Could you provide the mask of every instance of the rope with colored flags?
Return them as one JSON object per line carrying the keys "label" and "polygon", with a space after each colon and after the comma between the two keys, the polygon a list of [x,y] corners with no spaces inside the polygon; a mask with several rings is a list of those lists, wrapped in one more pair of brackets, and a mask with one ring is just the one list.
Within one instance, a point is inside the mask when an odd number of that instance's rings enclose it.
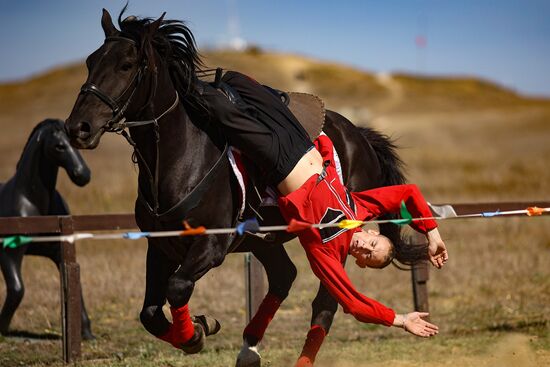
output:
{"label": "rope with colored flags", "polygon": [[96,233],[76,233],[67,235],[37,236],[30,236],[18,235],[1,238],[3,248],[16,248],[29,243],[60,242],[74,242],[78,240],[89,239],[99,240],[120,239],[136,240],[144,238],[153,238],[187,236],[206,235],[235,234],[242,235],[246,232],[254,233],[263,232],[285,231],[291,233],[296,233],[306,230],[336,227],[346,229],[355,229],[368,223],[377,224],[391,223],[399,225],[406,225],[413,222],[431,219],[438,220],[444,220],[474,218],[490,218],[522,214],[529,216],[539,216],[550,212],[550,207],[543,208],[533,207],[517,210],[486,212],[471,214],[457,215],[454,210],[438,211],[438,207],[431,207],[433,212],[440,213],[436,216],[413,218],[403,201],[400,208],[400,219],[387,219],[366,221],[345,219],[339,222],[315,224],[292,219],[287,225],[261,226],[255,217],[240,223],[234,228],[216,228],[208,229],[203,226],[193,227],[185,220],[183,230],[147,232],[119,232],[94,234]]}

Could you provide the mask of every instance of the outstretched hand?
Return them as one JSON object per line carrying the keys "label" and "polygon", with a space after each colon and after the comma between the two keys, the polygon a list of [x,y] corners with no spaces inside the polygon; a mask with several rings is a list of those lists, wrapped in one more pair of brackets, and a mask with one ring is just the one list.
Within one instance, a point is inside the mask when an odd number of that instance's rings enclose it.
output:
{"label": "outstretched hand", "polygon": [[445,264],[449,257],[445,244],[441,238],[437,227],[428,232],[426,235],[429,244],[428,251],[429,259],[433,266],[437,268],[441,268]]}
{"label": "outstretched hand", "polygon": [[438,326],[430,323],[421,318],[429,315],[429,313],[423,312],[414,312],[403,315],[403,321],[402,327],[408,332],[414,335],[427,338],[436,335],[438,332]]}

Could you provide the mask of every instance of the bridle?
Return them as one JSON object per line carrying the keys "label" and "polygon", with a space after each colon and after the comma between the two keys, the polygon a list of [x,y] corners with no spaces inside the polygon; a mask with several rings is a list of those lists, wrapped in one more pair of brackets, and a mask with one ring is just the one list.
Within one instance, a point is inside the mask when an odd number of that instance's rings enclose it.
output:
{"label": "bridle", "polygon": [[[153,199],[153,206],[149,204],[142,193],[140,185],[138,185],[138,198],[148,211],[156,218],[183,215],[193,208],[197,206],[209,188],[213,177],[219,170],[228,150],[229,145],[225,144],[224,151],[205,176],[193,190],[175,205],[162,213],[159,213],[159,159],[160,155],[159,148],[160,143],[159,120],[175,109],[179,103],[179,93],[175,90],[175,99],[171,106],[158,116],[150,120],[126,121],[125,113],[147,72],[151,73],[153,77],[151,91],[146,104],[141,108],[140,112],[144,110],[147,106],[151,106],[154,115],[153,101],[157,87],[158,78],[156,64],[151,69],[147,65],[147,52],[140,52],[141,63],[138,70],[134,75],[128,85],[118,97],[113,98],[103,91],[95,83],[87,82],[81,87],[80,94],[92,94],[98,98],[112,110],[113,117],[100,128],[107,132],[113,132],[123,136],[133,148],[136,156],[144,165],[148,178]],[[135,142],[125,129],[135,127],[148,125],[152,124],[155,135],[156,157],[154,175]],[[132,39],[119,36],[106,37],[105,42],[122,41],[129,42],[139,50],[137,43]],[[120,100],[129,93],[129,97],[121,107]]]}
{"label": "bridle", "polygon": [[[144,59],[143,54],[138,58],[143,59],[137,71],[133,76],[128,85],[118,97],[114,98],[110,96],[102,90],[98,86],[91,82],[87,82],[81,87],[80,94],[91,94],[96,96],[103,102],[110,107],[113,117],[109,120],[101,127],[104,131],[117,133],[122,131],[126,128],[158,123],[158,120],[175,108],[179,102],[179,96],[176,90],[174,103],[169,108],[156,118],[150,120],[134,121],[126,121],[124,115],[142,81],[144,76],[148,70],[147,61],[146,56]],[[156,91],[157,81],[156,65],[153,69],[153,87],[148,101],[141,110],[150,105]],[[123,41],[131,43],[134,47],[138,48],[137,44],[133,39],[117,36],[113,36],[105,38],[105,43],[116,41]],[[133,85],[133,88],[125,103],[121,107],[119,101],[129,92]]]}

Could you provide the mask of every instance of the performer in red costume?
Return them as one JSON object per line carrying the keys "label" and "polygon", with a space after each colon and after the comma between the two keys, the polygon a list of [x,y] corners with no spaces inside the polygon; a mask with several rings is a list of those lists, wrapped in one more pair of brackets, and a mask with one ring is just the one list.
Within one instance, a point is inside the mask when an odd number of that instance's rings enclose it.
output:
{"label": "performer in red costume", "polygon": [[[314,174],[297,188],[279,199],[279,208],[287,221],[295,219],[309,223],[334,223],[344,219],[361,220],[369,220],[382,214],[399,212],[400,205],[403,200],[414,217],[432,217],[431,213],[426,203],[415,185],[401,185],[385,187],[356,193],[349,193],[342,184],[333,164],[334,160],[332,156],[333,149],[332,141],[325,135],[320,137],[314,142],[324,162],[329,162],[322,170],[321,174]],[[391,260],[393,247],[390,241],[376,232],[366,232],[359,228],[352,230],[335,227],[318,229],[310,228],[299,233],[299,238],[313,271],[330,293],[343,306],[345,313],[350,313],[359,321],[391,326],[395,318],[395,312],[379,303],[362,295],[356,291],[346,274],[343,264],[348,254],[354,256],[358,265],[363,266],[380,267],[386,265]],[[437,225],[434,220],[412,221],[411,226],[416,230],[425,234],[436,229]],[[422,331],[420,336],[426,336]]]}
{"label": "performer in red costume", "polygon": [[[312,270],[329,292],[343,308],[344,312],[352,314],[358,321],[400,327],[417,336],[428,337],[437,334],[438,327],[421,319],[428,314],[415,312],[398,316],[393,310],[378,302],[365,296],[356,290],[345,272],[344,265],[348,253],[356,258],[356,264],[363,268],[368,267],[379,268],[388,265],[392,261],[394,250],[393,245],[389,239],[375,231],[365,231],[361,229],[349,230],[334,227],[317,230],[310,228],[299,233],[299,239],[306,253]],[[322,135],[315,142],[316,148],[325,164],[320,174],[312,174],[304,183],[297,187],[302,178],[285,187],[287,194],[279,199],[279,206],[286,220],[295,219],[310,223],[325,223],[338,222],[344,219],[369,220],[386,213],[397,213],[403,200],[414,218],[433,216],[416,185],[401,185],[380,188],[357,193],[349,193],[341,183],[333,163],[333,144],[327,136]],[[448,258],[444,244],[440,238],[435,221],[431,220],[413,221],[410,225],[416,230],[427,235],[434,265],[440,268]],[[311,366],[326,334],[322,326],[313,324],[311,328],[301,355],[296,366]],[[319,162],[313,158],[313,164],[307,164],[301,168],[314,167],[319,170]]]}
{"label": "performer in red costume", "polygon": [[[227,72],[222,80],[238,91],[242,99],[236,104],[231,103],[222,93],[207,84],[201,84],[201,106],[186,105],[186,110],[204,121],[218,124],[230,143],[262,169],[269,184],[278,189],[280,193],[279,206],[286,220],[294,219],[311,223],[327,223],[348,219],[369,220],[386,213],[398,212],[402,200],[414,217],[431,217],[431,212],[415,184],[385,187],[357,193],[349,193],[340,181],[334,166],[332,143],[328,137],[322,136],[313,145],[304,129],[279,98],[251,78],[236,72]],[[352,314],[359,321],[400,327],[417,336],[428,337],[437,334],[437,326],[422,320],[426,313],[397,314],[391,309],[359,293],[353,286],[346,274],[343,264],[348,254],[356,258],[357,265],[364,267],[382,267],[390,263],[394,255],[394,247],[390,240],[374,231],[358,229],[323,228],[305,230],[299,233],[299,239],[306,253],[313,271],[330,293],[343,307],[345,312]],[[241,354],[246,350],[248,337],[252,337],[258,343],[282,301],[276,296],[268,293],[255,316],[244,331],[245,341]],[[447,251],[433,220],[424,220],[410,224],[414,229],[425,234],[429,244],[429,258],[433,265],[439,268],[448,260]],[[326,333],[320,325],[312,325],[307,340],[297,366],[311,365]]]}

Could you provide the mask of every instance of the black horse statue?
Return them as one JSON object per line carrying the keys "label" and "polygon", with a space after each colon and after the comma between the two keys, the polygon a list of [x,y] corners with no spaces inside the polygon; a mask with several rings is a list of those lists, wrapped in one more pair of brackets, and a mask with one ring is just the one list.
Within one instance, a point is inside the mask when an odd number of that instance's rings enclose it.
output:
{"label": "black horse statue", "polygon": [[[59,167],[63,167],[66,171],[73,183],[83,187],[90,181],[90,171],[79,152],[71,146],[62,121],[53,119],[46,119],[38,124],[31,133],[29,137],[17,166],[15,175],[4,184],[0,184],[0,217],[55,215],[69,215],[69,207],[55,188]],[[24,255],[37,255],[46,257],[52,260],[59,270],[61,262],[61,245],[57,243],[45,243],[35,244],[31,243],[15,248],[0,249],[0,266],[5,279],[7,292],[4,304],[0,314],[0,333],[5,334],[9,333],[9,326],[13,316],[24,295],[24,286],[21,274],[21,266]],[[90,322],[82,299],[82,338],[87,339],[93,339]]]}
{"label": "black horse statue", "polygon": [[[118,18],[119,31],[114,25],[108,12],[103,10],[102,24],[106,41],[87,58],[88,75],[66,124],[73,146],[84,149],[95,149],[105,131],[123,134],[134,147],[134,157],[139,167],[138,194],[135,210],[136,220],[143,231],[180,229],[184,218],[193,226],[202,225],[211,228],[235,226],[240,206],[236,185],[226,157],[224,140],[216,127],[191,119],[188,114],[189,106],[200,105],[200,96],[193,87],[202,66],[192,33],[182,22],[176,20],[127,18],[122,20],[123,9]],[[150,238],[147,255],[145,301],[140,315],[144,328],[157,337],[164,335],[171,326],[161,310],[167,300],[173,308],[187,305],[197,280],[214,267],[221,265],[228,252],[251,251],[266,268],[270,292],[285,299],[296,275],[296,269],[282,244],[294,236],[287,233],[276,233],[263,241],[252,236],[244,240],[233,235],[215,235],[188,237]],[[356,191],[403,182],[398,159],[389,140],[370,129],[359,129],[338,113],[327,111],[324,130],[334,143],[341,158],[345,182],[349,189]],[[321,285],[313,304],[312,321],[329,329],[338,305]],[[393,240],[400,237],[398,226],[389,225],[380,229]],[[185,352],[198,352],[202,347],[202,341],[198,348],[181,344]],[[278,224],[266,214],[263,224]],[[258,340],[245,340],[245,345],[254,347]],[[207,327],[206,334],[216,332]]]}

